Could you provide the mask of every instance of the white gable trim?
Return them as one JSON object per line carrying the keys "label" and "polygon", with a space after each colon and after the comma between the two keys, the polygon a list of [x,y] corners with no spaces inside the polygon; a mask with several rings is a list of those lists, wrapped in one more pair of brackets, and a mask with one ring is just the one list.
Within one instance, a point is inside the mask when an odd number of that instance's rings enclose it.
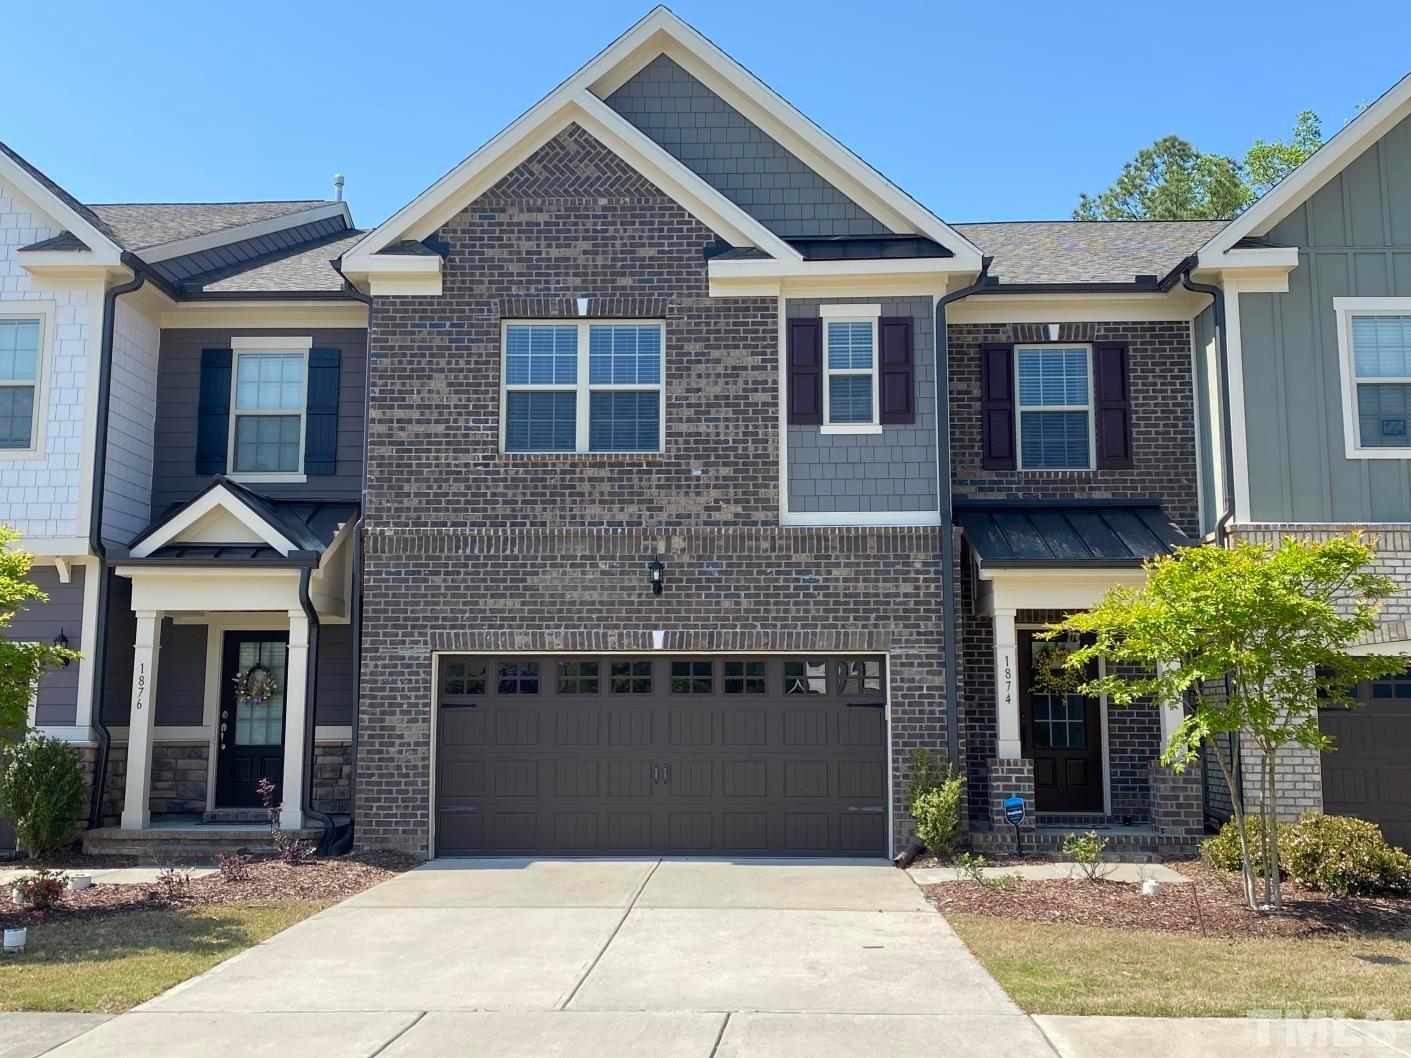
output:
{"label": "white gable trim", "polygon": [[546,98],[344,254],[343,271],[356,276],[378,271],[374,255],[403,238],[423,239],[434,232],[570,124],[577,123],[732,245],[755,246],[777,257],[795,261],[803,259],[797,251],[582,87],[570,92],[572,80]]}
{"label": "white gable trim", "polygon": [[883,224],[900,234],[914,233],[928,236],[949,248],[969,271],[979,270],[982,251],[822,129],[699,32],[666,9],[658,7],[639,26],[650,25],[654,39],[592,81],[594,93],[606,97],[659,54],[666,54],[777,142],[789,150]]}
{"label": "white gable trim", "polygon": [[65,251],[68,261],[82,260],[85,264],[115,265],[120,263],[122,250],[117,244],[6,154],[0,151],[0,179],[9,184],[30,204],[37,208],[43,216],[52,221],[56,227],[69,231],[89,247],[89,253]]}
{"label": "white gable trim", "polygon": [[1219,257],[1229,251],[1243,238],[1264,235],[1339,173],[1368,147],[1411,113],[1411,74],[1408,74],[1329,140],[1314,154],[1250,208],[1210,239],[1199,251],[1202,267],[1220,267]]}
{"label": "white gable trim", "polygon": [[[146,558],[162,547],[169,544],[181,542],[184,533],[191,530],[200,531],[199,523],[214,511],[220,510],[238,522],[254,537],[286,556],[299,548],[282,533],[259,515],[222,483],[211,489],[140,541],[131,550],[132,558]],[[226,541],[230,543],[246,543],[249,541]],[[200,543],[212,543],[201,539]]]}

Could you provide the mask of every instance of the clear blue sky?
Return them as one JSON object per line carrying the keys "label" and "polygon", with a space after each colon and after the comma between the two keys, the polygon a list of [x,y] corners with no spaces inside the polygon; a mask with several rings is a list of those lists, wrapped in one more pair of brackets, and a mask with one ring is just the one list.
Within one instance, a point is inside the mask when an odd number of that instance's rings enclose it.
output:
{"label": "clear blue sky", "polygon": [[[1139,147],[1173,132],[1203,149],[1241,155],[1252,139],[1286,136],[1299,109],[1317,110],[1328,134],[1411,69],[1411,5],[1404,0],[1200,4],[1066,2],[962,3],[759,0],[678,0],[672,8],[805,113],[945,219],[956,220],[1067,218],[1080,191],[1098,192]],[[248,0],[203,2],[14,2],[6,15],[8,33],[29,45],[6,50],[0,137],[85,202],[326,198],[334,172],[344,172],[355,220],[366,228],[386,218],[573,72],[653,6],[645,0],[569,3],[402,0]]]}

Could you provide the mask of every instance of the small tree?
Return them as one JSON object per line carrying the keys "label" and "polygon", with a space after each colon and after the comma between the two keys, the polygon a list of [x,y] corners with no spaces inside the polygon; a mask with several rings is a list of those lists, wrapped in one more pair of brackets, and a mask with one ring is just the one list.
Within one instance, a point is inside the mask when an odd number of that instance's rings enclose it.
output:
{"label": "small tree", "polygon": [[32,602],[46,602],[48,596],[28,580],[33,556],[15,547],[21,534],[10,526],[0,524],[0,745],[10,744],[22,737],[29,727],[29,711],[39,679],[46,672],[79,657],[78,653],[46,643],[12,642],[6,632],[17,612]]}
{"label": "small tree", "polygon": [[1065,665],[1078,672],[1099,655],[1134,668],[1144,676],[1110,674],[1084,684],[1083,693],[1105,695],[1118,704],[1180,701],[1193,691],[1192,706],[1162,752],[1161,762],[1181,772],[1193,754],[1222,734],[1243,734],[1258,754],[1260,807],[1258,838],[1262,896],[1258,893],[1239,784],[1220,752],[1214,753],[1228,788],[1240,837],[1246,898],[1253,909],[1282,909],[1276,826],[1278,803],[1277,768],[1279,752],[1290,743],[1322,751],[1332,744],[1317,722],[1319,708],[1355,706],[1357,684],[1404,670],[1406,657],[1349,654],[1348,647],[1375,630],[1380,601],[1398,589],[1388,578],[1366,571],[1375,551],[1357,532],[1322,543],[1285,538],[1278,546],[1193,547],[1146,563],[1147,581],[1143,588],[1113,588],[1093,610],[1068,616],[1047,635],[1082,635],[1085,643],[1066,658]]}

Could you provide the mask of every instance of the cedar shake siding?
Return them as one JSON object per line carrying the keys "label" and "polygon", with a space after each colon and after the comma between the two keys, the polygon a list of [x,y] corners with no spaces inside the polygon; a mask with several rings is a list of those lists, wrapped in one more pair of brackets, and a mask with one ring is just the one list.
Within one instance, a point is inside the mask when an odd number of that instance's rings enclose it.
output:
{"label": "cedar shake siding", "polygon": [[[704,250],[717,236],[577,126],[564,130],[439,231],[448,248],[441,297],[378,297],[372,312],[369,474],[364,578],[363,671],[356,808],[359,842],[431,855],[432,652],[547,651],[647,652],[653,630],[663,630],[666,651],[889,653],[894,758],[909,744],[945,745],[938,536],[935,528],[780,529],[778,303],[772,298],[710,299]],[[663,453],[659,454],[507,454],[500,452],[500,322],[513,318],[576,318],[576,298],[589,297],[589,316],[665,320]],[[653,596],[646,565],[655,556],[666,564],[664,593]],[[893,759],[894,821],[902,837],[900,769]]]}

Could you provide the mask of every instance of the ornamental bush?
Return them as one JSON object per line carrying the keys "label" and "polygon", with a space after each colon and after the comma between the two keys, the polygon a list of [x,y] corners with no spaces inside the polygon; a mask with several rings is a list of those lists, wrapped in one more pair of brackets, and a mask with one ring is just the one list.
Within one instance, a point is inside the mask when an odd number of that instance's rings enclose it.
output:
{"label": "ornamental bush", "polygon": [[1310,813],[1284,831],[1280,840],[1281,860],[1289,876],[1301,884],[1337,895],[1411,896],[1411,855],[1389,844],[1376,824],[1362,819]]}
{"label": "ornamental bush", "polygon": [[911,750],[912,773],[908,787],[908,810],[915,824],[916,836],[932,855],[939,857],[953,853],[960,839],[962,799],[964,795],[964,778],[956,773],[948,758],[934,756],[927,750],[917,747]]}
{"label": "ornamental bush", "polygon": [[[1302,885],[1341,896],[1411,896],[1411,855],[1388,843],[1377,824],[1357,818],[1308,813],[1296,823],[1279,823],[1279,859],[1282,873]],[[1232,819],[1214,836],[1202,843],[1202,850],[1214,867],[1238,872],[1242,865],[1237,829]],[[1248,817],[1248,830],[1252,842],[1257,840],[1259,819]]]}
{"label": "ornamental bush", "polygon": [[85,792],[80,759],[76,750],[59,739],[38,736],[7,747],[0,758],[0,811],[12,820],[21,848],[32,856],[43,857],[64,850],[71,844],[85,805]]}

